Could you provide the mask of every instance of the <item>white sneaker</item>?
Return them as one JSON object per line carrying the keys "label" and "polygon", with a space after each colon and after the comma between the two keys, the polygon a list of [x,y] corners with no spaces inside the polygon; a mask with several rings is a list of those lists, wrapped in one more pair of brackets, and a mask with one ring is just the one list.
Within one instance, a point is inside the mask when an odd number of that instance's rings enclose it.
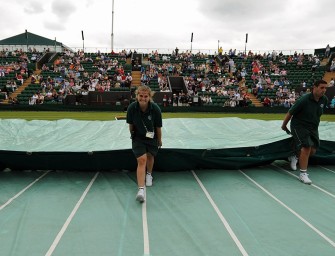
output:
{"label": "white sneaker", "polygon": [[309,178],[308,176],[309,174],[305,172],[301,172],[303,173],[300,173],[299,178],[299,180],[305,184],[306,184],[310,185],[312,182]]}
{"label": "white sneaker", "polygon": [[143,202],[145,201],[145,193],[144,188],[139,188],[139,189],[136,196],[136,200],[142,203]]}
{"label": "white sneaker", "polygon": [[296,171],[297,169],[298,158],[295,156],[291,156],[287,159],[290,161],[290,166],[293,171]]}
{"label": "white sneaker", "polygon": [[146,186],[148,187],[152,186],[153,182],[153,178],[151,174],[147,173],[146,176]]}

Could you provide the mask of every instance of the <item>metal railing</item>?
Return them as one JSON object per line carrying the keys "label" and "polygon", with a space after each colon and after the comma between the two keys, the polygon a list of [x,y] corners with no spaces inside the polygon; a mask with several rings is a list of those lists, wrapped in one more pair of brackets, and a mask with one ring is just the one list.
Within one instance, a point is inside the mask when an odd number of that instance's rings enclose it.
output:
{"label": "metal railing", "polygon": [[[247,49],[247,53],[250,50],[255,54],[259,54],[270,53],[274,50],[278,53],[282,52],[285,55],[293,55],[296,51],[299,55],[299,53],[310,54],[314,54],[315,50],[316,49]],[[128,52],[131,50],[133,52],[135,51],[139,53],[148,54],[156,51],[160,54],[172,54],[175,49],[171,48],[143,48],[133,47],[131,48],[114,48],[114,52],[118,53],[124,50]],[[61,46],[53,47],[55,46],[37,45],[29,45],[29,48],[35,48],[37,51],[42,52],[47,49],[51,52],[61,52],[62,50]],[[84,47],[84,52],[95,53],[99,52],[104,53],[111,53],[111,47]],[[0,45],[0,50],[7,49],[10,51],[23,50],[25,53],[27,46],[23,45]],[[192,49],[192,53],[195,54],[199,52],[210,55],[214,55],[218,53],[218,49]],[[81,51],[83,50],[83,46],[65,46],[75,52]],[[190,52],[191,49],[179,49],[179,53],[186,52]],[[240,52],[244,53],[244,49],[237,49],[235,53],[240,53]],[[228,53],[229,49],[224,49],[224,52]]]}

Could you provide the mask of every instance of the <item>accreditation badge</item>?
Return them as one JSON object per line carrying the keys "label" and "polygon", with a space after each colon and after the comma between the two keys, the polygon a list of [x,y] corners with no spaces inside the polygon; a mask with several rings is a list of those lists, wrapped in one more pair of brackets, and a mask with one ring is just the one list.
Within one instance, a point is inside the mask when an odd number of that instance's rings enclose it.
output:
{"label": "accreditation badge", "polygon": [[153,139],[154,137],[154,132],[146,132],[146,138],[148,138]]}

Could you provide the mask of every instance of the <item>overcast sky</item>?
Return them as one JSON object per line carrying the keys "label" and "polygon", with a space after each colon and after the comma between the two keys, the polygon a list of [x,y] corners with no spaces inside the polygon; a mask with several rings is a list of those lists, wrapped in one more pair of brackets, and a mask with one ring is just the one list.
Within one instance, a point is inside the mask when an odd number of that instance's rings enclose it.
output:
{"label": "overcast sky", "polygon": [[[111,38],[112,26],[114,31],[113,44],[115,50],[125,49],[173,49],[177,47],[181,49],[201,49],[216,50],[219,44],[226,52],[231,48],[243,51],[245,47],[246,32],[248,36],[247,50],[262,51],[299,49],[310,50],[317,48],[323,48],[328,44],[335,47],[335,31],[334,20],[335,0],[163,0],[114,0],[114,22],[112,22],[112,0],[10,0],[1,2],[0,35],[0,40],[23,33],[26,29],[30,32],[62,43],[73,48],[82,48],[83,42],[80,31],[84,31],[84,47],[92,49],[97,48],[111,50]],[[193,43],[189,42],[193,31]]]}

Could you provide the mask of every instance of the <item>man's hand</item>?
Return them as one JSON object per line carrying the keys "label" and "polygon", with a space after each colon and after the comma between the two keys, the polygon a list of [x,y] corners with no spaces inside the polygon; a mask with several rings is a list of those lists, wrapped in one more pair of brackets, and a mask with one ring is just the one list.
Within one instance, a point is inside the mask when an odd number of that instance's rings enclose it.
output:
{"label": "man's hand", "polygon": [[288,129],[286,125],[282,125],[281,129],[285,131],[286,133],[290,135],[291,133],[289,129]]}

